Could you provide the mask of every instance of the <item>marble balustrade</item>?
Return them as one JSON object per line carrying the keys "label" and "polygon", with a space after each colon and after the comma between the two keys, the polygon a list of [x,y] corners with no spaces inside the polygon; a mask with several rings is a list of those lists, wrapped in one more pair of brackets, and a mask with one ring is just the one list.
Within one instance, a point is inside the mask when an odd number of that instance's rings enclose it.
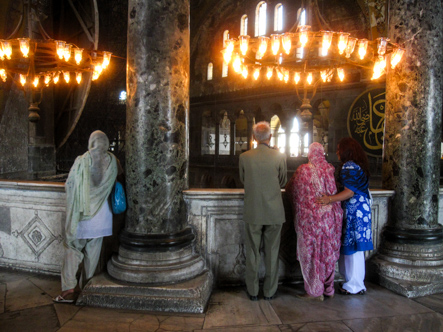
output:
{"label": "marble balustrade", "polygon": [[[54,274],[59,274],[63,255],[63,232],[65,216],[65,195],[63,183],[12,181],[0,180],[0,266],[12,267],[25,270]],[[216,284],[243,284],[244,264],[244,233],[242,217],[243,207],[243,189],[191,189],[184,191],[184,198],[187,204],[188,223],[193,227],[196,233],[196,250],[200,251],[214,275]],[[280,278],[288,280],[301,280],[301,274],[295,258],[295,236],[289,208],[287,210],[287,219],[282,232],[282,243],[280,253]],[[375,247],[379,244],[381,230],[388,220],[388,207],[390,198],[395,193],[390,190],[371,190],[374,200],[373,209],[373,234]],[[440,189],[439,207],[443,207],[443,189]],[[443,221],[443,209],[439,208],[439,222]],[[367,257],[371,256],[373,252],[369,252]]]}

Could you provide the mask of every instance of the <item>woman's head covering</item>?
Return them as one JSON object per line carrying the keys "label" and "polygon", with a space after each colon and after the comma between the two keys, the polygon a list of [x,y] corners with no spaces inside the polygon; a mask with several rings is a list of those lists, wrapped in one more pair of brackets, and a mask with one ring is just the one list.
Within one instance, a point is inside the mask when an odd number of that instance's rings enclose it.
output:
{"label": "woman's head covering", "polygon": [[325,163],[327,164],[327,162],[325,158],[323,145],[317,142],[313,142],[309,147],[308,156],[309,161],[315,166],[319,166]]}
{"label": "woman's head covering", "polygon": [[104,153],[105,152],[109,149],[109,140],[105,133],[99,130],[95,130],[90,136],[88,144],[88,149],[89,151],[93,150],[97,150]]}

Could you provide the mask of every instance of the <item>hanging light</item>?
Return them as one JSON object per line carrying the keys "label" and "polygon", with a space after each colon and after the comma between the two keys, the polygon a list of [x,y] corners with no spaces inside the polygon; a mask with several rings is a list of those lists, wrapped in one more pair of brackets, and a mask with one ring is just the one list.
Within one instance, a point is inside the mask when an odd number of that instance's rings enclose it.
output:
{"label": "hanging light", "polygon": [[310,26],[306,25],[302,26],[300,26],[300,33],[299,37],[300,39],[301,47],[304,48],[308,42],[308,35],[310,28]]}
{"label": "hanging light", "polygon": [[26,82],[26,76],[22,74],[20,74],[20,84],[21,82],[22,86],[25,86]]}
{"label": "hanging light", "polygon": [[248,50],[250,36],[246,35],[241,35],[240,37],[239,35],[240,47],[240,48],[242,55],[246,55],[246,54]]}
{"label": "hanging light", "polygon": [[103,52],[103,61],[102,65],[103,69],[105,69],[109,66],[111,58],[112,53],[110,52],[105,52],[107,51]]}
{"label": "hanging light", "polygon": [[280,36],[276,34],[272,34],[271,37],[271,48],[274,55],[278,55],[277,54],[280,48]]}
{"label": "hanging light", "polygon": [[70,72],[68,71],[63,71],[63,76],[66,83],[69,83],[70,79]]}
{"label": "hanging light", "polygon": [[346,58],[350,58],[355,48],[355,47],[357,40],[356,38],[349,37],[348,40],[345,50],[345,56]]}
{"label": "hanging light", "polygon": [[256,67],[255,69],[254,67],[254,71],[253,76],[255,80],[257,80],[259,76],[260,72],[260,67]]}
{"label": "hanging light", "polygon": [[65,44],[65,46],[63,56],[66,62],[68,62],[71,56],[71,45],[69,44]]}
{"label": "hanging light", "polygon": [[[343,55],[343,53],[347,47],[348,43],[349,35],[349,33],[340,33],[339,35],[338,44],[338,48],[340,56],[342,53]],[[355,47],[355,44],[354,45]]]}
{"label": "hanging light", "polygon": [[311,71],[309,74],[308,72],[307,81],[310,86],[311,85],[313,80],[313,77]]}
{"label": "hanging light", "polygon": [[2,42],[2,46],[4,57],[6,57],[9,61],[11,58],[12,52],[12,48],[10,42],[5,40],[3,41]]}
{"label": "hanging light", "polygon": [[344,69],[342,68],[337,68],[337,73],[340,80],[341,81],[343,82],[345,76]]}
{"label": "hanging light", "polygon": [[56,48],[56,52],[60,60],[62,60],[64,56],[65,46],[65,41],[63,41],[57,40],[56,42],[55,40]]}
{"label": "hanging light", "polygon": [[258,53],[260,58],[263,57],[266,52],[269,39],[268,37],[260,36],[259,39],[259,48],[257,52]]}
{"label": "hanging light", "polygon": [[6,83],[7,77],[7,75],[5,69],[0,69],[0,77],[4,83],[5,81]]}
{"label": "hanging light", "polygon": [[242,64],[240,56],[237,53],[234,57],[233,64],[233,68],[236,73],[240,73],[241,71],[241,64]]}
{"label": "hanging light", "polygon": [[46,86],[49,86],[49,84],[51,80],[51,75],[47,74],[46,76],[45,74],[44,83]]}
{"label": "hanging light", "polygon": [[224,61],[227,65],[231,61],[232,53],[230,52],[226,49],[222,51]]}
{"label": "hanging light", "polygon": [[292,44],[292,40],[293,34],[288,32],[282,36],[282,43],[283,49],[284,49],[286,54],[289,54],[291,49]]}
{"label": "hanging light", "polygon": [[23,57],[28,58],[28,54],[29,54],[30,47],[29,42],[30,44],[30,39],[28,38],[20,38],[18,39],[19,41],[20,49],[22,53]]}
{"label": "hanging light", "polygon": [[78,84],[80,84],[82,80],[82,73],[80,72],[76,72],[76,80]]}
{"label": "hanging light", "polygon": [[284,75],[284,79],[285,83],[288,83],[289,79],[289,70],[284,70],[283,73]]}
{"label": "hanging light", "polygon": [[83,48],[74,48],[74,55],[75,63],[76,61],[77,65],[81,65],[80,64],[82,60],[82,58]]}
{"label": "hanging light", "polygon": [[366,39],[361,39],[360,41],[359,39],[359,44],[358,53],[360,57],[361,60],[363,60],[366,54],[368,44],[368,40]]}
{"label": "hanging light", "polygon": [[98,78],[101,74],[103,69],[101,64],[96,64],[94,67],[92,78],[92,80],[97,80]]}
{"label": "hanging light", "polygon": [[327,70],[324,70],[320,72],[320,76],[321,76],[323,82],[326,82],[327,80]]}
{"label": "hanging light", "polygon": [[332,42],[332,39],[333,33],[329,31],[323,31],[322,34],[322,56],[326,56],[328,53],[328,51]]}
{"label": "hanging light", "polygon": [[377,51],[378,49],[378,54],[379,56],[383,56],[386,53],[388,40],[387,38],[381,37],[383,38],[378,38],[378,46]]}
{"label": "hanging light", "polygon": [[32,84],[33,84],[35,88],[37,88],[39,83],[39,76],[36,76],[34,79]]}
{"label": "hanging light", "polygon": [[53,83],[56,84],[59,82],[59,74],[60,73],[56,72],[53,77]]}
{"label": "hanging light", "polygon": [[386,59],[383,57],[378,57],[378,58],[375,63],[374,63],[372,80],[377,79],[382,76],[385,72],[386,64]]}
{"label": "hanging light", "polygon": [[277,76],[280,81],[282,81],[284,77],[283,73],[281,69],[277,69]]}
{"label": "hanging light", "polygon": [[246,79],[248,76],[248,70],[247,66],[243,66],[242,71],[242,76]]}
{"label": "hanging light", "polygon": [[266,77],[267,75],[268,80],[272,77],[273,73],[273,67],[267,67],[267,72]]}
{"label": "hanging light", "polygon": [[234,45],[235,41],[234,39],[227,39],[225,42],[226,49],[229,53],[233,54],[232,53],[234,49]]}
{"label": "hanging light", "polygon": [[300,74],[299,72],[295,72],[294,77],[295,84],[298,84],[300,80]]}
{"label": "hanging light", "polygon": [[396,69],[395,68],[402,58],[405,51],[405,50],[401,48],[397,48],[393,53],[391,56],[391,68],[394,69]]}

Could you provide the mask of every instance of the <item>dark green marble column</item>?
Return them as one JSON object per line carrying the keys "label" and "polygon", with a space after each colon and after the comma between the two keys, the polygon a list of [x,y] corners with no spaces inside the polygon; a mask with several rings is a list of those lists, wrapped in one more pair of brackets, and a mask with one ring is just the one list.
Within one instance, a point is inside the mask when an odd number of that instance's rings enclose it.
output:
{"label": "dark green marble column", "polygon": [[126,130],[126,186],[128,206],[124,229],[120,236],[120,249],[108,264],[108,272],[117,282],[97,278],[83,296],[83,303],[110,307],[175,312],[203,312],[210,295],[212,286],[212,275],[206,268],[205,261],[195,249],[194,242],[195,234],[187,224],[187,215],[182,193],[187,188],[188,160],[189,66],[190,61],[189,0],[129,0],[127,50],[127,107]]}
{"label": "dark green marble column", "polygon": [[436,0],[413,2],[402,0],[390,0],[388,36],[392,42],[404,44],[406,51],[402,61],[395,70],[388,69],[386,88],[386,111],[382,176],[383,188],[396,190],[391,205],[389,223],[383,233],[383,240],[378,256],[374,260],[381,284],[408,297],[414,297],[443,291],[443,248],[442,244],[443,236],[442,228],[438,222],[438,211],[440,168],[440,155],[442,100],[442,33],[443,21],[441,0]]}

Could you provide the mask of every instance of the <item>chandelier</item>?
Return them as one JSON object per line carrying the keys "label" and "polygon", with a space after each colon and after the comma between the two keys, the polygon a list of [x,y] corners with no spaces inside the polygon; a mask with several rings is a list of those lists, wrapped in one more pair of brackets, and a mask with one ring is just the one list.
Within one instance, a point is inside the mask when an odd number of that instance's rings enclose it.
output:
{"label": "chandelier", "polygon": [[[236,39],[227,39],[222,51],[224,62],[232,65],[233,70],[245,79],[250,78],[256,80],[264,74],[269,81],[274,75],[281,81],[295,86],[297,96],[302,102],[301,110],[305,112],[308,119],[312,115],[310,101],[314,96],[319,83],[343,82],[348,71],[358,68],[364,68],[372,70],[372,80],[377,79],[386,73],[388,60],[393,70],[400,61],[405,50],[385,37],[379,38],[373,41],[355,38],[346,32],[327,30],[323,30],[321,23],[327,25],[319,10],[317,0],[309,1],[306,12],[315,16],[316,20],[320,25],[320,31],[312,31],[310,26],[300,22],[300,14],[297,21],[289,31],[282,34],[273,34],[269,36],[260,36],[253,38],[247,35],[241,35]],[[303,94],[301,97],[298,89],[303,90]],[[307,98],[310,91],[311,97]],[[302,3],[301,13],[304,7]]]}
{"label": "chandelier", "polygon": [[[19,22],[10,36],[5,39],[0,39],[0,82],[6,84],[8,80],[12,80],[25,94],[29,100],[29,121],[36,122],[41,118],[38,113],[42,95],[43,88],[59,84],[79,84],[90,79],[96,80],[109,65],[111,58],[111,52],[100,52],[96,50],[87,50],[65,41],[52,39],[43,28],[34,8],[32,8],[31,1],[23,0],[23,12]],[[32,29],[37,29],[43,39],[32,39]],[[25,31],[25,36],[17,38],[18,31]]]}

